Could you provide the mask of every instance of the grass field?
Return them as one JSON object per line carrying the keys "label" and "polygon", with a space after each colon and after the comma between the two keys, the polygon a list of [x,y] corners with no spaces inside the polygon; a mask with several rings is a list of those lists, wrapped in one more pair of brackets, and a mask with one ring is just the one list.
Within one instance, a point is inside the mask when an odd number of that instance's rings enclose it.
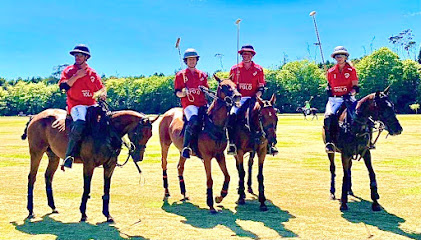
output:
{"label": "grass field", "polygon": [[[43,175],[48,161],[45,155],[41,164],[34,192],[34,203],[35,219],[26,220],[27,213],[26,206],[27,176],[29,171],[29,158],[27,142],[20,139],[27,117],[0,117],[0,239],[213,239],[273,239],[284,238],[311,239],[421,239],[421,115],[398,115],[404,130],[400,136],[385,138],[386,134],[381,136],[372,154],[380,195],[380,203],[384,209],[380,212],[372,212],[368,173],[363,162],[353,162],[353,191],[359,198],[350,197],[349,212],[339,212],[339,202],[329,199],[330,176],[328,161],[321,138],[322,120],[304,121],[301,115],[279,115],[278,146],[280,153],[277,157],[267,157],[264,171],[266,196],[268,200],[268,212],[260,212],[258,202],[255,196],[248,194],[246,205],[236,206],[238,178],[233,157],[228,155],[228,167],[231,177],[229,194],[218,207],[220,212],[215,215],[209,214],[206,202],[205,172],[202,162],[196,158],[187,161],[185,173],[186,188],[191,200],[182,203],[178,184],[177,171],[178,152],[173,146],[170,150],[168,174],[171,196],[167,201],[163,201],[162,172],[160,162],[160,149],[157,132],[158,122],[154,126],[154,134],[148,144],[145,159],[140,165],[143,171],[140,177],[133,163],[116,169],[112,181],[110,211],[117,223],[107,224],[102,213],[102,169],[97,169],[93,177],[91,198],[88,202],[88,222],[79,224],[80,215],[79,206],[83,189],[82,165],[78,164],[66,172],[58,170],[53,181],[54,195],[59,214],[50,214],[51,210],[47,205]],[[213,164],[214,194],[219,192],[222,186],[223,177],[215,160]],[[337,173],[336,182],[337,197],[341,195],[342,169],[338,155],[336,158]],[[257,191],[257,167],[254,166],[254,190]],[[123,150],[120,161],[125,159],[127,151]]]}

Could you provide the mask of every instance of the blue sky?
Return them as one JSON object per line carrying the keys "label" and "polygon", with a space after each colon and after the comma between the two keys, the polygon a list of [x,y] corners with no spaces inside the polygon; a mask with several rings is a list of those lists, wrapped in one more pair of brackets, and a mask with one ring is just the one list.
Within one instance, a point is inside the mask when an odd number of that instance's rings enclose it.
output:
{"label": "blue sky", "polygon": [[181,37],[181,52],[190,47],[196,48],[201,57],[197,68],[211,73],[221,68],[217,53],[223,54],[222,62],[226,71],[236,63],[237,28],[234,21],[241,17],[240,30],[240,45],[248,43],[254,45],[256,51],[255,62],[266,68],[273,68],[281,63],[285,53],[289,61],[304,59],[320,60],[319,49],[312,44],[317,41],[312,18],[308,15],[312,11],[317,11],[316,19],[326,60],[335,46],[340,45],[347,47],[353,57],[360,57],[382,46],[393,46],[387,42],[389,37],[409,28],[413,30],[418,52],[421,40],[421,0],[348,1],[336,0],[309,1],[305,0],[289,1],[234,1],[188,0],[166,1],[162,0],[146,1],[137,0],[101,1],[78,0],[68,1],[25,0],[19,1],[7,0],[2,2],[0,10],[0,76],[9,79],[37,76],[46,77],[52,73],[54,66],[65,63],[72,64],[74,59],[68,53],[77,43],[85,43],[90,47],[92,54],[89,64],[100,74],[121,76],[150,75],[156,72],[171,74],[180,67],[178,51],[175,47],[176,38]]}

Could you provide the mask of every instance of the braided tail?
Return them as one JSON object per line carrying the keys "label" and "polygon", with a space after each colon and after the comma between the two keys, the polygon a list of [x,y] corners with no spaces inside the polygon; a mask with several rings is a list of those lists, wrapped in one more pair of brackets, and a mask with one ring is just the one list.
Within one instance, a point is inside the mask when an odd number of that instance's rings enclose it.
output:
{"label": "braided tail", "polygon": [[27,137],[27,132],[28,126],[31,121],[33,118],[33,116],[30,116],[30,117],[27,123],[26,124],[26,128],[25,126],[24,132],[21,137],[22,140],[25,140]]}

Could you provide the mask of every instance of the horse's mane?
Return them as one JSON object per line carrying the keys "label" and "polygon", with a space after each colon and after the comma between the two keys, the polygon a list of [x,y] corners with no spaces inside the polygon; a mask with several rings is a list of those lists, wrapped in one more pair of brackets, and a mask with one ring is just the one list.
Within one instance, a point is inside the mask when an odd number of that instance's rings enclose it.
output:
{"label": "horse's mane", "polygon": [[115,111],[111,113],[112,118],[113,117],[116,117],[124,115],[130,115],[141,118],[141,119],[146,118],[146,115],[144,113],[138,112],[131,110],[118,110],[120,111]]}
{"label": "horse's mane", "polygon": [[369,94],[358,101],[355,109],[357,110],[355,111],[361,111],[372,102],[373,99],[374,101],[375,93],[371,93],[373,94]]}

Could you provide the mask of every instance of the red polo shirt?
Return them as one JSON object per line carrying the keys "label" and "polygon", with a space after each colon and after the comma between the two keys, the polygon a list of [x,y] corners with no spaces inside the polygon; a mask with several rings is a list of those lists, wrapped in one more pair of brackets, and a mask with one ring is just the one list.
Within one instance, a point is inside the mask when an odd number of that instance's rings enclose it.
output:
{"label": "red polo shirt", "polygon": [[203,86],[209,88],[207,80],[207,76],[206,73],[196,69],[192,71],[188,69],[183,70],[179,71],[176,75],[174,83],[175,87],[174,87],[176,91],[180,91],[187,86],[188,92],[188,96],[181,98],[181,104],[183,109],[190,105],[194,105],[199,107],[207,105],[207,101],[205,95],[199,88],[199,86]]}
{"label": "red polo shirt", "polygon": [[[93,69],[87,66],[87,73],[84,77],[78,78],[67,92],[67,104],[69,114],[73,107],[79,105],[92,105],[96,103],[96,99],[93,99],[93,94],[104,87],[103,83],[102,83],[101,79]],[[59,84],[69,79],[76,73],[78,69],[76,65],[72,65],[67,67],[63,70]]]}
{"label": "red polo shirt", "polygon": [[233,82],[237,84],[237,90],[241,93],[242,97],[254,97],[258,91],[259,87],[264,87],[266,83],[264,74],[263,69],[261,66],[252,62],[251,67],[248,69],[245,68],[243,62],[233,66],[230,71],[230,78]]}
{"label": "red polo shirt", "polygon": [[349,63],[345,63],[345,65],[341,72],[339,71],[339,67],[340,66],[336,65],[328,70],[328,82],[332,90],[332,94],[336,96],[342,96],[349,93],[352,89],[353,86],[357,86],[358,84],[358,79],[356,71]]}

